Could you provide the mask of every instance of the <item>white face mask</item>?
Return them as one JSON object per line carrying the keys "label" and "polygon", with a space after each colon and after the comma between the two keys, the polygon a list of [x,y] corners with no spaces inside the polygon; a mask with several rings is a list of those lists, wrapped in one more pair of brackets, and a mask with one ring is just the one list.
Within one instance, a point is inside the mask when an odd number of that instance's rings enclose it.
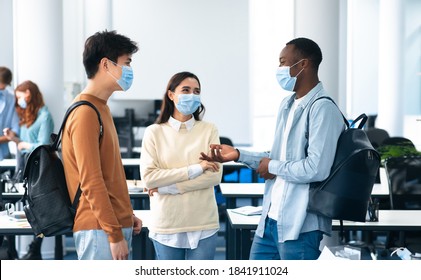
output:
{"label": "white face mask", "polygon": [[27,105],[27,103],[24,97],[22,97],[18,99],[18,104],[22,109],[26,109]]}
{"label": "white face mask", "polygon": [[178,94],[178,101],[175,105],[178,111],[182,114],[186,116],[193,114],[199,107],[201,103],[200,95],[195,94],[191,93],[193,94]]}
{"label": "white face mask", "polygon": [[303,60],[302,58],[301,60],[291,66],[282,66],[278,67],[276,74],[276,77],[279,84],[283,89],[288,91],[292,91],[294,90],[298,75],[305,69],[303,68],[295,77],[291,77],[290,72],[290,68],[293,67]]}
{"label": "white face mask", "polygon": [[133,70],[131,67],[124,65],[122,66],[111,60],[108,61],[110,61],[115,65],[121,67],[122,69],[122,74],[120,78],[120,79],[115,78],[110,72],[106,72],[108,73],[115,79],[117,83],[123,91],[127,91],[131,86],[133,81]]}

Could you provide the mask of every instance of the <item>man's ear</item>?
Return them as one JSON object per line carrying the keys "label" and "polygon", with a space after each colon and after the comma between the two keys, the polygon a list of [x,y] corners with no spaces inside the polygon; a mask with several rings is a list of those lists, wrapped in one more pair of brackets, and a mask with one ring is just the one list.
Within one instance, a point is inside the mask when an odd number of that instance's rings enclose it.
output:
{"label": "man's ear", "polygon": [[303,69],[304,68],[309,68],[311,65],[311,63],[309,59],[303,59],[300,63]]}
{"label": "man's ear", "polygon": [[109,63],[108,59],[104,57],[104,58],[101,59],[99,64],[99,68],[102,68],[104,70],[108,70],[108,67]]}

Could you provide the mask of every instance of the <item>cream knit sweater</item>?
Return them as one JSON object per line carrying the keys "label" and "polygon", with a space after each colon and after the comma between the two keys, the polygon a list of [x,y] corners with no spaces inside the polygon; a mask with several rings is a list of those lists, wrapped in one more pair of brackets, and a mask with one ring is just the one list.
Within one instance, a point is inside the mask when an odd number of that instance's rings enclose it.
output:
{"label": "cream knit sweater", "polygon": [[196,121],[193,127],[189,132],[183,124],[178,132],[167,123],[150,125],[146,130],[142,141],[141,160],[141,177],[146,187],[150,189],[167,186],[175,184],[180,193],[175,195],[166,195],[155,193],[150,199],[152,218],[149,228],[153,233],[168,234],[193,231],[215,229],[219,228],[218,214],[214,191],[214,186],[220,183],[222,175],[222,164],[218,172],[205,171],[203,174],[192,180],[188,180],[188,166],[199,163],[200,152],[208,153],[210,144],[219,142],[219,137],[217,129],[214,125],[203,121]]}

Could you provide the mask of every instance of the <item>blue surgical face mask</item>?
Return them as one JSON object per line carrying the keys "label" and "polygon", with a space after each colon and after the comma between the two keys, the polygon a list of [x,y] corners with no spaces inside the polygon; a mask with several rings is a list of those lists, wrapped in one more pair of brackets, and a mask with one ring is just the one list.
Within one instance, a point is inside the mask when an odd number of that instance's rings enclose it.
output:
{"label": "blue surgical face mask", "polygon": [[193,94],[178,94],[178,103],[174,104],[179,112],[186,116],[193,114],[199,107],[201,104],[200,95],[195,94],[191,93]]}
{"label": "blue surgical face mask", "polygon": [[27,105],[27,104],[26,100],[22,97],[18,99],[18,104],[22,109],[26,109]]}
{"label": "blue surgical face mask", "polygon": [[108,73],[117,80],[116,81],[120,87],[123,91],[127,91],[131,86],[133,81],[133,70],[131,67],[123,65],[124,66],[119,65],[116,63],[110,60],[108,61],[110,61],[114,64],[122,68],[122,73],[120,79],[115,78],[109,71]]}
{"label": "blue surgical face mask", "polygon": [[293,67],[303,60],[303,59],[296,63],[291,66],[282,66],[278,67],[276,74],[276,77],[279,84],[283,89],[288,91],[292,91],[294,90],[298,75],[304,70],[304,68],[294,77],[290,77],[290,68]]}

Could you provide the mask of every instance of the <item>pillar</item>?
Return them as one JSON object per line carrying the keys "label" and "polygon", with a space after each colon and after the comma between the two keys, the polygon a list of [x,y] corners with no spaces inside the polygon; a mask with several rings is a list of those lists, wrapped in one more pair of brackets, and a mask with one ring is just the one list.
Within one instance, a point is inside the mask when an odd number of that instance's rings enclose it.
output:
{"label": "pillar", "polygon": [[64,102],[63,71],[63,49],[62,18],[62,1],[50,0],[13,0],[14,36],[15,83],[18,84],[26,80],[31,80],[38,85],[43,95],[46,104],[53,117],[55,125],[55,130],[58,130],[65,108]]}
{"label": "pillar", "polygon": [[385,1],[379,1],[379,54],[378,99],[378,116],[376,122],[377,127],[387,130],[390,136],[403,136],[403,102],[402,95],[404,94],[403,89],[403,51],[403,26],[404,18],[403,1],[399,0],[389,0]]}

